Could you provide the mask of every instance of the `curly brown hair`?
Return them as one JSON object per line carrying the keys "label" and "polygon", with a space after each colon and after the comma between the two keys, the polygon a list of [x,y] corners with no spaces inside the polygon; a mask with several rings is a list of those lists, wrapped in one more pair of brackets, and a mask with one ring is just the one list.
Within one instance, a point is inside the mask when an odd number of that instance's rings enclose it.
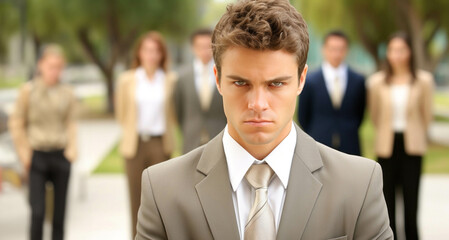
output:
{"label": "curly brown hair", "polygon": [[242,0],[232,4],[228,5],[226,13],[221,17],[214,30],[212,37],[212,47],[215,64],[218,72],[219,77],[221,73],[221,62],[223,53],[229,48],[235,46],[258,50],[283,50],[296,55],[298,66],[298,74],[301,74],[305,66],[307,58],[309,46],[309,37],[307,25],[299,12],[286,0]]}

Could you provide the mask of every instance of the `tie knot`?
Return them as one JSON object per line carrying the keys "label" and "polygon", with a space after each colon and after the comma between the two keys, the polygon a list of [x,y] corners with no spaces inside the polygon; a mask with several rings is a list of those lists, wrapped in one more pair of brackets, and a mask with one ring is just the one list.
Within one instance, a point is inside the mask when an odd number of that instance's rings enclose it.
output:
{"label": "tie knot", "polygon": [[254,189],[267,188],[272,177],[274,173],[270,166],[268,164],[264,163],[262,164],[253,164],[247,172],[245,177],[250,184]]}

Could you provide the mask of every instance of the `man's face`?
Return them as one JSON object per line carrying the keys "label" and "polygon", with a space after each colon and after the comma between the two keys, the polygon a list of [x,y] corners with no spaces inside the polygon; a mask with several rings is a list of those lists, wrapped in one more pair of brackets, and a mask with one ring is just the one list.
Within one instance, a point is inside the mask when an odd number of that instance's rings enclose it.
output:
{"label": "man's face", "polygon": [[344,38],[336,36],[329,36],[323,46],[322,52],[325,60],[329,63],[334,67],[338,67],[345,59],[348,51],[348,44],[346,40]]}
{"label": "man's face", "polygon": [[212,49],[211,36],[207,35],[199,35],[195,37],[194,38],[192,44],[193,50],[195,57],[199,59],[203,64],[207,64],[212,58]]}
{"label": "man's face", "polygon": [[215,71],[217,86],[223,98],[224,110],[227,118],[229,134],[243,147],[250,145],[265,145],[275,147],[287,136],[290,131],[296,104],[296,99],[303,89],[307,69],[307,65],[298,80],[298,64],[295,56],[283,50],[271,51],[261,51],[238,47],[234,47],[227,50],[222,56],[221,76]]}
{"label": "man's face", "polygon": [[50,54],[46,56],[45,56],[41,59],[40,59],[38,64],[39,72],[42,78],[48,85],[52,85],[57,83],[59,80],[65,65],[65,61],[64,58],[58,55],[54,54]]}

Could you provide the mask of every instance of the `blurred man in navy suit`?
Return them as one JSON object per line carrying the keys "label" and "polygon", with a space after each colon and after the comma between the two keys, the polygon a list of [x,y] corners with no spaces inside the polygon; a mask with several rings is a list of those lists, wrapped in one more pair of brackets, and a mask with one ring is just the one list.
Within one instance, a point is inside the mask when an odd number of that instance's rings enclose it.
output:
{"label": "blurred man in navy suit", "polygon": [[351,70],[345,62],[345,58],[347,54],[349,46],[349,39],[342,31],[332,31],[325,36],[322,52],[325,60],[322,65],[317,71],[310,73],[307,77],[307,82],[299,100],[299,104],[298,119],[303,129],[317,141],[340,151],[350,154],[361,155],[358,131],[362,121],[365,109],[366,97],[365,80],[363,76]]}

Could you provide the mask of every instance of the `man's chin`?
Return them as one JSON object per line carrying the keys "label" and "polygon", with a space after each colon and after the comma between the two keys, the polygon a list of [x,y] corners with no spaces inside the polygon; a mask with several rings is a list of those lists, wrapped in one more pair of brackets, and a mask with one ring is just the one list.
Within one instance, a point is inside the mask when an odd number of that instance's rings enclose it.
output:
{"label": "man's chin", "polygon": [[273,133],[257,132],[255,133],[249,133],[245,135],[247,136],[243,136],[243,140],[244,139],[246,143],[253,145],[264,145],[268,144],[273,141],[274,137],[273,138]]}

